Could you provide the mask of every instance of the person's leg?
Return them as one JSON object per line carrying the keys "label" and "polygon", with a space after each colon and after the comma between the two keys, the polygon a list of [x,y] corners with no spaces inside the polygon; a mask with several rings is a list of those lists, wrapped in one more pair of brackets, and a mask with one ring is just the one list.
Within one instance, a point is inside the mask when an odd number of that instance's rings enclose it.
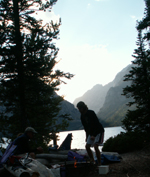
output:
{"label": "person's leg", "polygon": [[99,165],[101,165],[101,154],[99,148],[100,145],[102,145],[104,138],[104,132],[103,132],[99,134],[95,137],[94,146],[94,148],[96,153],[98,164]]}
{"label": "person's leg", "polygon": [[102,165],[101,164],[101,154],[97,144],[94,144],[94,147],[97,159],[98,163],[98,166]]}
{"label": "person's leg", "polygon": [[93,156],[93,154],[90,147],[92,146],[90,144],[86,144],[86,147],[85,145],[89,158],[90,156],[90,161],[93,162],[95,162]]}

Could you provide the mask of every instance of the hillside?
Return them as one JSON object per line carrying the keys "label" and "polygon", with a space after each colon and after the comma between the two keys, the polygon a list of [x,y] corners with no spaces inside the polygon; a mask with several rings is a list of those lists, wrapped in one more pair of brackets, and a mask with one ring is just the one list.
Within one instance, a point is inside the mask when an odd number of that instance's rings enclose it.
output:
{"label": "hillside", "polygon": [[74,107],[74,105],[69,102],[65,100],[61,102],[61,106],[62,108],[60,112],[59,111],[58,122],[61,122],[63,118],[59,115],[63,114],[67,114],[71,115],[69,117],[73,120],[69,121],[69,128],[68,126],[67,131],[76,130],[83,129],[80,119],[80,114],[78,110]]}
{"label": "hillside", "polygon": [[73,104],[76,106],[76,104],[80,101],[84,101],[90,109],[94,110],[97,114],[101,108],[102,108],[105,101],[106,96],[109,90],[109,89],[113,87],[113,88],[121,85],[124,86],[128,84],[125,82],[123,82],[123,79],[124,75],[128,73],[131,67],[131,65],[129,65],[123,69],[118,73],[113,81],[103,86],[100,84],[95,85],[92,89],[88,90],[83,96],[79,97],[74,100]]}
{"label": "hillside", "polygon": [[121,95],[124,87],[130,84],[129,82],[124,82],[124,76],[129,73],[129,69],[130,70],[132,65],[129,65],[123,69],[118,73],[113,81],[108,84],[104,86],[103,86],[99,84],[95,85],[92,89],[87,91],[82,97],[76,98],[73,104],[76,105],[78,101],[84,101],[90,109],[92,109],[96,112],[98,117],[102,122],[103,125],[106,126],[120,126],[121,124],[121,122],[125,115],[128,108],[126,105],[132,99],[127,99],[126,97]]}
{"label": "hillside", "polygon": [[103,106],[97,114],[98,117],[105,122],[105,126],[120,126],[123,119],[127,111],[128,107],[125,105],[132,99],[128,99],[121,95],[122,93],[122,86],[119,86],[115,87],[111,87],[106,96],[104,105]]}
{"label": "hillside", "polygon": [[88,90],[83,96],[75,99],[73,103],[76,106],[79,101],[84,101],[90,109],[94,110],[97,113],[101,107],[102,107],[105,100],[105,97],[109,89],[109,88],[113,86],[113,85],[112,81],[111,83],[106,84],[108,85],[103,86],[99,84],[95,85],[92,89]]}
{"label": "hillside", "polygon": [[[131,68],[131,65],[130,65],[125,68],[119,73],[117,75],[114,81],[116,81],[118,82],[115,82],[114,87],[111,87],[107,93],[106,95],[104,104],[102,108],[101,107],[99,111],[97,114],[98,117],[105,122],[105,126],[119,126],[123,123],[120,122],[124,119],[126,113],[129,108],[126,104],[130,101],[132,101],[131,97],[130,99],[127,99],[126,97],[122,95],[123,91],[123,88],[130,84],[129,82],[125,82],[123,81],[124,77],[124,75],[128,73]],[[129,109],[134,109],[134,107],[132,107]]]}

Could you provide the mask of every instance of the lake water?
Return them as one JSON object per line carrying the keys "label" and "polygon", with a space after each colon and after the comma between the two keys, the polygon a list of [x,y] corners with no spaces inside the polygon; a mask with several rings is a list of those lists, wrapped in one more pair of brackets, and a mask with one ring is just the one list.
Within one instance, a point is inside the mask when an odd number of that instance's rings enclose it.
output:
{"label": "lake water", "polygon": [[[73,131],[67,131],[61,132],[58,134],[59,138],[59,140],[57,142],[58,146],[60,146],[68,134],[68,133],[72,133],[73,137],[72,138],[71,149],[85,149],[85,131],[83,130],[77,130]],[[121,132],[125,132],[124,128],[123,130],[122,127],[118,126],[119,127],[113,127],[105,128],[104,141],[104,142],[111,137],[113,137],[117,135]],[[3,145],[4,149],[6,146],[7,145]],[[103,147],[99,147],[101,151],[102,148]],[[51,144],[53,144],[52,140],[50,143]]]}
{"label": "lake water", "polygon": [[[59,135],[59,141],[58,139],[57,143],[59,147],[64,140],[68,134],[68,133],[72,133],[73,137],[72,138],[71,149],[76,149],[74,148],[81,149],[85,149],[85,131],[83,130],[77,130],[73,131],[69,131],[61,132],[57,135]],[[118,126],[120,127],[113,127],[105,128],[104,141],[104,142],[111,137],[113,137],[117,135],[121,132],[125,132],[124,128],[123,130],[122,127]],[[100,149],[102,148],[101,146]]]}

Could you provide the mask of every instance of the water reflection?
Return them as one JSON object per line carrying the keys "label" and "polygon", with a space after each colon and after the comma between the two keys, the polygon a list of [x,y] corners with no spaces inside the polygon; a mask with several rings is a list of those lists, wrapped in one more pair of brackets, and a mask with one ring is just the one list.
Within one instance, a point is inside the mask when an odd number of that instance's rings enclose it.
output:
{"label": "water reflection", "polygon": [[[85,149],[85,131],[83,130],[77,130],[73,131],[69,131],[61,132],[58,134],[59,138],[59,141],[58,139],[57,143],[59,147],[64,140],[68,134],[68,133],[72,133],[73,137],[72,143],[71,146],[72,149]],[[120,127],[113,127],[105,128],[104,142],[111,137],[113,137],[117,135],[121,132],[125,132],[124,128],[123,130],[122,127],[118,126]],[[52,144],[52,142],[49,143]]]}

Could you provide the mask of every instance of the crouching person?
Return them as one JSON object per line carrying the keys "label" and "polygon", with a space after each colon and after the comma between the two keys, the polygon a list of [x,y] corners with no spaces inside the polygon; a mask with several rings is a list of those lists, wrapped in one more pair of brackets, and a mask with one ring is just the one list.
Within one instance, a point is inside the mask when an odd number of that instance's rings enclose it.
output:
{"label": "crouching person", "polygon": [[38,147],[34,149],[31,148],[29,144],[29,141],[35,137],[33,136],[37,133],[34,128],[30,127],[28,127],[24,130],[26,131],[21,135],[16,138],[13,143],[13,145],[16,145],[16,149],[14,151],[13,155],[17,155],[21,156],[25,154],[25,153],[29,153],[29,155],[30,157],[35,159],[35,154],[37,153],[41,153],[43,152],[43,148],[42,147]]}

